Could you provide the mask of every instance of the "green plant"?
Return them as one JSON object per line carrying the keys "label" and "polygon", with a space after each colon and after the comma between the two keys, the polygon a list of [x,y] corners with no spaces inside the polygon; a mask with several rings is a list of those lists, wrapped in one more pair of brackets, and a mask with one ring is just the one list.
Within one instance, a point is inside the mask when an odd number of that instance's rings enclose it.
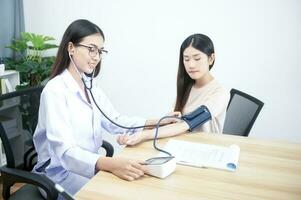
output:
{"label": "green plant", "polygon": [[26,32],[21,32],[21,39],[14,39],[11,45],[7,46],[7,47],[19,54],[16,59],[7,59],[6,63],[7,69],[14,69],[20,72],[21,85],[29,86],[33,86],[40,85],[43,80],[49,77],[51,68],[54,62],[55,56],[45,57],[44,56],[45,51],[53,48],[57,48],[57,45],[48,43],[50,41],[56,40],[53,37],[40,35]]}

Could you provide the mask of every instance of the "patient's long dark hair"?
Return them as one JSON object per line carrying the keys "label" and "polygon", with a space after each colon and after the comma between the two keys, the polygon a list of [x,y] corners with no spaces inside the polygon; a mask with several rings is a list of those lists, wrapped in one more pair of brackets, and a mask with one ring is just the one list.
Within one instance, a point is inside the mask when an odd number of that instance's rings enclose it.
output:
{"label": "patient's long dark hair", "polygon": [[[68,43],[71,42],[74,44],[78,44],[82,41],[84,37],[98,33],[102,36],[103,40],[106,40],[102,31],[98,26],[91,22],[82,18],[71,23],[66,30],[64,34],[58,50],[55,62],[53,66],[50,79],[54,78],[56,76],[61,73],[69,66],[70,62],[69,54],[68,49]],[[100,60],[95,69],[94,77],[96,77],[99,73],[101,65],[101,60]]]}
{"label": "patient's long dark hair", "polygon": [[[209,58],[214,52],[214,47],[213,43],[209,37],[203,34],[193,34],[184,40],[180,48],[179,63],[178,67],[177,84],[177,93],[176,102],[174,110],[182,112],[185,105],[187,101],[192,87],[195,82],[195,80],[191,79],[187,72],[186,72],[183,60],[183,53],[186,48],[190,46],[202,52],[208,56]],[[214,64],[214,60],[213,63],[208,67],[210,71]]]}

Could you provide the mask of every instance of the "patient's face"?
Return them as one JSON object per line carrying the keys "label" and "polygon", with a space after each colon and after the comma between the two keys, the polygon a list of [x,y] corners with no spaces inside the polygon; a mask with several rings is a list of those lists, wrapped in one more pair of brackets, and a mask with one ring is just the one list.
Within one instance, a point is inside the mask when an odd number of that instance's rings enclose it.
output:
{"label": "patient's face", "polygon": [[212,62],[212,59],[210,58],[204,53],[198,50],[191,46],[190,46],[186,48],[183,53],[183,61],[185,68],[186,71],[191,78],[195,80],[201,79],[206,75],[209,73],[209,66]]}

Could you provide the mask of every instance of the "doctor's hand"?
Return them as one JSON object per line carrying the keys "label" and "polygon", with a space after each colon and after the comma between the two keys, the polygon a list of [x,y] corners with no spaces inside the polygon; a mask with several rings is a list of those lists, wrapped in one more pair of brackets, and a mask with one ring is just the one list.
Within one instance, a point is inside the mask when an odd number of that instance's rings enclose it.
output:
{"label": "doctor's hand", "polygon": [[133,160],[121,158],[104,157],[100,157],[102,158],[99,158],[96,165],[97,169],[105,171],[108,171],[112,173],[118,177],[128,181],[131,181],[136,180],[143,176],[147,171],[147,170],[144,164],[144,161]]}
{"label": "doctor's hand", "polygon": [[[151,129],[155,128],[159,121],[159,119],[148,119],[145,123],[144,131],[145,130],[147,129]],[[178,122],[182,120],[175,118],[166,118],[160,121],[160,125],[165,125]],[[164,116],[177,117],[181,117],[181,112],[177,111],[172,111],[174,112],[171,112]]]}
{"label": "doctor's hand", "polygon": [[147,139],[145,133],[145,131],[142,131],[138,132],[132,135],[125,134],[123,135],[119,135],[117,138],[117,142],[121,145],[128,145],[132,146],[142,142],[146,140]]}
{"label": "doctor's hand", "polygon": [[[160,125],[165,125],[167,124],[179,122],[181,120],[174,118],[165,118],[167,119],[163,119],[160,123]],[[169,113],[165,116],[181,117],[182,116],[181,112],[177,111],[174,111]]]}

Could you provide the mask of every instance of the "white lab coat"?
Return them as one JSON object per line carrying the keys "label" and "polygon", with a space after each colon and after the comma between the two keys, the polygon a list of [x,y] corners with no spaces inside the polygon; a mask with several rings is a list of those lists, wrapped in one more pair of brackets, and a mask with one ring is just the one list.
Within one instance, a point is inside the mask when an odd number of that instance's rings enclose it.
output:
{"label": "white lab coat", "polygon": [[[98,151],[102,144],[102,132],[106,131],[112,134],[128,132],[129,131],[118,127],[107,120],[98,110],[92,100],[91,96],[89,96],[92,103],[88,103],[83,92],[80,89],[78,85],[68,70],[66,70],[48,82],[41,95],[38,124],[33,137],[35,147],[38,154],[38,161],[33,170],[35,173],[47,160],[51,159],[50,163],[45,169],[45,174],[55,182],[63,186],[68,193],[75,194],[95,173],[95,164],[99,157]],[[101,89],[94,86],[92,91],[96,101],[101,109],[114,121],[125,126],[133,126],[144,125],[146,120],[142,118],[122,116],[117,112]]]}

